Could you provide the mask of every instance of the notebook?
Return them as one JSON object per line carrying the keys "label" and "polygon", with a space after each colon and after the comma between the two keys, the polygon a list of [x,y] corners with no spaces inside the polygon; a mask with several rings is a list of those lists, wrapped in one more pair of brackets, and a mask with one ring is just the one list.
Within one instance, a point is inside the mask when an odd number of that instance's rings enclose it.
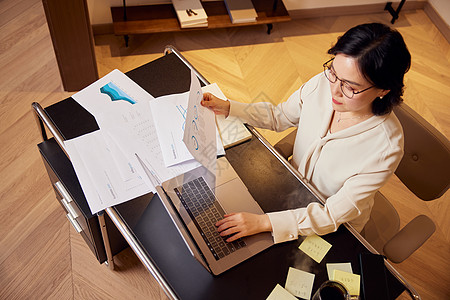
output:
{"label": "notebook", "polygon": [[251,0],[224,0],[225,4],[227,8],[230,18],[233,24],[244,23],[256,22],[257,14],[255,9]]}
{"label": "notebook", "polygon": [[206,13],[201,3],[201,1],[197,0],[171,0],[180,23],[181,28],[204,27],[208,27],[208,22]]}
{"label": "notebook", "polygon": [[[248,212],[258,214],[264,213],[258,204],[253,198],[240,178],[226,158],[222,157],[217,160],[216,174],[212,174],[208,169],[202,166],[162,183],[155,188],[171,218],[191,253],[208,271],[215,275],[220,274],[272,245],[273,241],[271,234],[267,232],[243,238],[237,241],[230,243],[225,242],[225,238],[220,237],[216,230],[215,223],[222,218],[224,214],[234,212]],[[144,170],[149,171],[143,163]]]}

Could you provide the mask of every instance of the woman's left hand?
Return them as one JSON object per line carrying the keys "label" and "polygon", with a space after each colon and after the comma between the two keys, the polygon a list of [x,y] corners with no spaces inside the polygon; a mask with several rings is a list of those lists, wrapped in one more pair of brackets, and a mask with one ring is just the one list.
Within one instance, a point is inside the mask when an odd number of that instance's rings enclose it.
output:
{"label": "woman's left hand", "polygon": [[217,97],[210,93],[205,93],[201,102],[201,105],[210,109],[217,115],[223,115],[226,117],[228,117],[230,110],[230,102],[226,100],[223,100]]}
{"label": "woman's left hand", "polygon": [[225,241],[231,242],[240,238],[251,235],[256,234],[261,232],[272,231],[272,228],[269,217],[266,214],[260,215],[244,212],[239,213],[234,213],[225,215],[223,219],[217,222],[216,225],[217,229],[221,236],[231,236]]}

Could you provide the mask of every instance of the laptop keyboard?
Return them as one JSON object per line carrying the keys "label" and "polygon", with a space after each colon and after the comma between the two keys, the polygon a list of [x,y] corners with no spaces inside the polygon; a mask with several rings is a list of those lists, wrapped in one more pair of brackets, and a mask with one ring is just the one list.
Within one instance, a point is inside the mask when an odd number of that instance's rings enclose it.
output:
{"label": "laptop keyboard", "polygon": [[219,234],[215,225],[217,221],[221,220],[225,214],[224,210],[216,199],[213,193],[202,176],[186,183],[174,190],[202,236],[216,260],[218,260],[228,255],[241,248],[246,246],[245,242],[241,239],[228,243],[225,240],[229,237],[221,237]]}

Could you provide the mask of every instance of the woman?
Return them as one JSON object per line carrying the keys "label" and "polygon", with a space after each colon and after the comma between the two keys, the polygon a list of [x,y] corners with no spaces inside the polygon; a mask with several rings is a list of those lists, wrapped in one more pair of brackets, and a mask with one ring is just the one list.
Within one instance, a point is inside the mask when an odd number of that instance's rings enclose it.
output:
{"label": "woman", "polygon": [[341,223],[348,222],[361,232],[369,218],[375,192],[383,186],[398,166],[403,154],[403,134],[401,125],[391,110],[402,101],[404,74],[409,70],[411,57],[402,37],[398,32],[382,24],[372,23],[357,26],[346,32],[328,52],[333,57],[323,65],[324,71],[311,79],[290,96],[288,100],[275,107],[269,103],[242,104],[238,102],[221,100],[210,94],[205,94],[201,104],[219,114],[236,116],[253,126],[281,131],[291,127],[298,127],[292,162],[306,181],[315,187],[326,200],[326,204],[310,203],[307,207],[261,215],[238,213],[227,215],[215,225],[222,236],[232,235],[226,241],[232,241],[241,237],[267,231],[272,232],[275,243],[297,239],[299,235],[326,234],[337,230]]}

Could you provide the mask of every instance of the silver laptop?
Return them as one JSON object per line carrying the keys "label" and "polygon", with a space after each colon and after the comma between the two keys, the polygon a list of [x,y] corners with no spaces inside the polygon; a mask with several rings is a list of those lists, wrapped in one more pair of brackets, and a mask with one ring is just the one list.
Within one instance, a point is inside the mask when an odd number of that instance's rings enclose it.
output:
{"label": "silver laptop", "polygon": [[262,215],[264,212],[253,198],[240,178],[225,157],[221,157],[217,161],[216,175],[212,173],[202,166],[167,181],[156,187],[158,194],[170,216],[184,240],[192,255],[209,271],[215,275],[219,274],[242,262],[252,256],[273,245],[273,240],[270,233],[263,233],[243,238],[228,244],[218,233],[215,223],[223,218],[224,214],[235,212],[248,212]]}

